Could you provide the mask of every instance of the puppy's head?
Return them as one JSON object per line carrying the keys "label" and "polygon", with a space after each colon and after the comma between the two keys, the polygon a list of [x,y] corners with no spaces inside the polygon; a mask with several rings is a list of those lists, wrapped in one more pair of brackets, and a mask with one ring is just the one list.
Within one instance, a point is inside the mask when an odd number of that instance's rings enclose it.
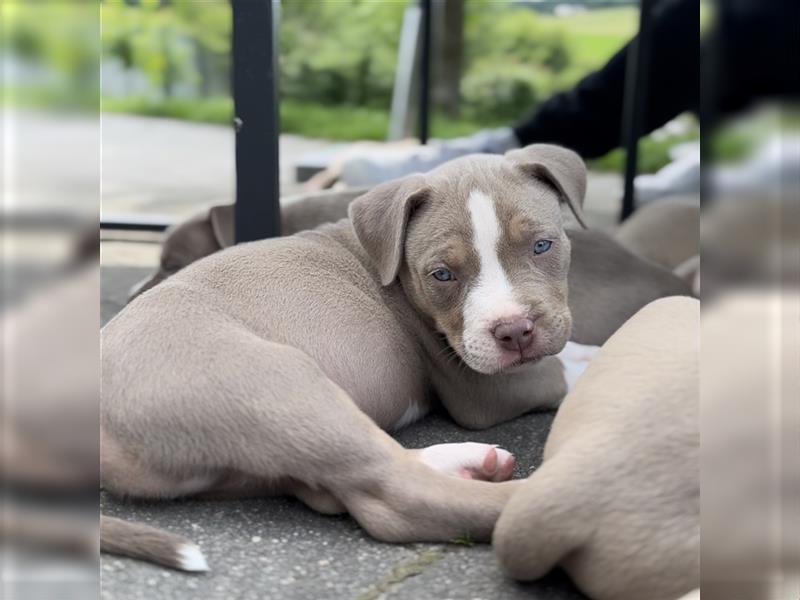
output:
{"label": "puppy's head", "polygon": [[137,283],[130,289],[128,302],[155,286],[195,261],[234,244],[234,204],[213,206],[209,209],[173,226],[168,230],[162,246],[159,268],[153,275]]}
{"label": "puppy's head", "polygon": [[586,185],[586,169],[581,159],[572,151],[549,145],[534,145],[499,156],[480,155],[454,160],[423,176],[415,175],[380,185],[352,203],[349,212],[357,237],[374,261],[383,286],[399,280],[409,300],[446,339],[462,360],[475,371],[488,374],[526,364],[560,351],[568,340],[572,322],[567,303],[567,275],[570,259],[570,243],[563,230],[560,202],[566,202],[581,225],[585,225],[581,207]]}

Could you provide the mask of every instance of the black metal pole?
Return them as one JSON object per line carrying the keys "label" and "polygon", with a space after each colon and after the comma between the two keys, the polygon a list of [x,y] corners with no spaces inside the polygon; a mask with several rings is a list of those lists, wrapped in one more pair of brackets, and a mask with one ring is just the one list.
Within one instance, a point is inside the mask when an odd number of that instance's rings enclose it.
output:
{"label": "black metal pole", "polygon": [[100,230],[117,230],[140,231],[163,232],[177,221],[171,218],[162,216],[150,217],[146,215],[126,215],[120,216],[101,217],[100,221]]}
{"label": "black metal pole", "polygon": [[237,243],[280,235],[279,174],[279,116],[278,112],[275,19],[272,0],[231,0],[233,17],[233,88],[236,134],[236,182],[235,235]]}
{"label": "black metal pole", "polygon": [[652,33],[652,21],[651,14],[654,0],[640,0],[639,33],[629,48],[626,65],[625,92],[623,111],[623,141],[626,153],[624,180],[624,192],[620,220],[626,220],[635,210],[634,180],[638,167],[638,141],[641,134],[643,117],[645,113],[647,101],[648,71]]}
{"label": "black metal pole", "polygon": [[432,0],[420,0],[421,16],[421,33],[420,80],[419,113],[419,139],[421,144],[426,144],[429,137],[430,111],[431,49],[432,42],[431,33],[432,11]]}

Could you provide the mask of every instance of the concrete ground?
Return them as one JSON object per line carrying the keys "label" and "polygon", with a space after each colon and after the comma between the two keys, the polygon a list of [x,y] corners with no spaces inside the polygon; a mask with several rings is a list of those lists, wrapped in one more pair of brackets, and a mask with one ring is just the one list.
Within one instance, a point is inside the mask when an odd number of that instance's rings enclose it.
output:
{"label": "concrete ground", "polygon": [[[189,575],[118,557],[102,556],[102,597],[107,600],[262,599],[324,599],[503,600],[507,599],[572,600],[584,598],[560,571],[538,582],[522,585],[504,578],[488,545],[456,543],[395,545],[380,543],[368,537],[348,516],[334,517],[319,515],[291,498],[268,498],[244,501],[125,502],[106,496],[101,499],[104,514],[140,521],[186,536],[200,545],[212,569],[209,574]],[[212,203],[231,201],[233,194],[233,137],[228,128],[188,124],[166,120],[110,115],[104,118],[103,209],[106,214],[141,212],[184,216]],[[535,413],[486,431],[474,432],[461,429],[442,414],[431,416],[397,434],[406,447],[422,447],[441,442],[477,441],[500,444],[518,457],[515,477],[526,477],[539,463],[553,413]],[[123,307],[130,287],[151,272],[158,260],[158,237],[134,236],[138,241],[122,241],[126,234],[104,233],[102,247],[102,315],[104,324]],[[614,226],[622,184],[617,175],[591,174],[586,206],[593,226],[609,229]],[[327,147],[325,141],[283,138],[280,146],[283,153],[282,172],[288,178],[292,170],[292,157]],[[282,186],[284,193],[296,192],[297,186],[287,179]]]}
{"label": "concrete ground", "polygon": [[[232,202],[235,192],[235,137],[232,127],[185,122],[179,120],[104,113],[102,118],[103,214],[153,214],[183,217],[212,204]],[[294,181],[294,165],[305,155],[331,149],[342,144],[284,134],[279,143],[281,192],[285,196],[300,191],[301,186]]]}
{"label": "concrete ground", "polygon": [[[232,128],[218,125],[191,123],[171,119],[153,118],[105,113],[102,119],[102,209],[104,215],[139,214],[185,217],[210,205],[233,202],[235,194],[234,134]],[[294,180],[295,166],[305,157],[335,150],[341,143],[284,134],[280,138],[280,184],[282,196],[300,193],[303,187]],[[611,173],[593,173],[589,181],[586,204],[593,217],[594,226],[610,227],[615,223],[622,191],[621,176]]]}

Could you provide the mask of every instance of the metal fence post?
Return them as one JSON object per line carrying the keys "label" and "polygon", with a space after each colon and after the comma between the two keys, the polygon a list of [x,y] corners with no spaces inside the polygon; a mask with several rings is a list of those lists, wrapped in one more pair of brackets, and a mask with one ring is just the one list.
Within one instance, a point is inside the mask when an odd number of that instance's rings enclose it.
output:
{"label": "metal fence post", "polygon": [[638,163],[638,141],[641,134],[643,117],[647,101],[648,73],[652,28],[652,8],[655,0],[640,0],[640,11],[639,30],[636,40],[629,48],[626,65],[625,92],[623,111],[623,126],[622,139],[626,152],[624,190],[620,220],[624,220],[632,214],[635,209],[634,179],[637,173]]}
{"label": "metal fence post", "polygon": [[233,91],[235,111],[236,143],[236,180],[235,235],[237,243],[280,235],[279,137],[279,121],[277,87],[278,68],[277,70],[276,17],[272,0],[231,0],[233,23]]}
{"label": "metal fence post", "polygon": [[419,123],[419,140],[421,144],[426,144],[429,137],[431,89],[431,58],[432,36],[431,30],[432,14],[432,0],[420,0],[421,16],[421,45],[420,68]]}

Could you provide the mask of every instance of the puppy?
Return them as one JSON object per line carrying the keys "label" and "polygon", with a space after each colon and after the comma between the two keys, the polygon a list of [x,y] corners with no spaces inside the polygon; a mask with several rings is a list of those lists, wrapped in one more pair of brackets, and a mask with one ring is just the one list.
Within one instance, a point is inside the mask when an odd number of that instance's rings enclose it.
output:
{"label": "puppy", "polygon": [[[212,206],[171,227],[167,232],[163,243],[158,269],[154,274],[133,286],[130,291],[129,301],[156,285],[189,264],[235,243],[234,228],[235,205],[230,204]],[[347,216],[347,207],[352,200],[366,191],[362,188],[352,190],[307,194],[282,200],[281,217],[281,230],[284,235],[291,235],[300,231],[311,229],[323,223],[336,221]]]}
{"label": "puppy", "polygon": [[699,301],[688,298],[665,298],[646,306],[607,341],[559,408],[546,444],[543,465],[527,479],[522,489],[512,497],[498,521],[493,540],[501,564],[508,574],[519,580],[537,579],[559,564],[588,596],[596,600],[674,600],[699,586],[699,377],[698,373]]}
{"label": "puppy", "polygon": [[[568,279],[570,311],[580,318],[574,319],[572,339],[583,344],[600,344],[641,307],[654,299],[669,295],[690,294],[693,277],[677,270],[674,275],[666,269],[638,256],[601,231],[567,229],[566,233],[571,244],[571,263]],[[234,244],[234,204],[215,206],[173,227],[164,240],[158,272],[133,287],[129,301],[195,261]],[[345,218],[351,202],[367,190],[320,192],[287,199],[281,213],[283,235],[289,235]]]}
{"label": "puppy", "polygon": [[669,270],[674,270],[700,252],[700,207],[698,198],[684,197],[674,197],[656,201],[641,208],[622,224],[615,234],[615,239],[632,252]]}
{"label": "puppy", "polygon": [[[290,494],[322,512],[348,511],[371,535],[386,541],[442,541],[465,535],[487,541],[501,510],[518,483],[506,482],[514,468],[511,454],[485,444],[442,444],[421,450],[405,450],[385,432],[417,420],[439,401],[457,423],[470,428],[486,428],[537,408],[555,408],[566,392],[565,361],[557,357],[569,340],[572,321],[567,294],[571,244],[563,228],[560,203],[567,204],[581,223],[586,170],[578,155],[559,147],[536,145],[501,156],[475,156],[456,160],[426,175],[417,175],[378,186],[350,204],[349,219],[291,236],[235,246],[188,266],[134,301],[103,330],[102,477],[107,491],[123,495],[152,498]],[[102,548],[190,570],[205,565],[194,545],[106,518],[102,521]],[[651,294],[681,283],[674,277]],[[613,325],[613,315],[595,315]]]}

